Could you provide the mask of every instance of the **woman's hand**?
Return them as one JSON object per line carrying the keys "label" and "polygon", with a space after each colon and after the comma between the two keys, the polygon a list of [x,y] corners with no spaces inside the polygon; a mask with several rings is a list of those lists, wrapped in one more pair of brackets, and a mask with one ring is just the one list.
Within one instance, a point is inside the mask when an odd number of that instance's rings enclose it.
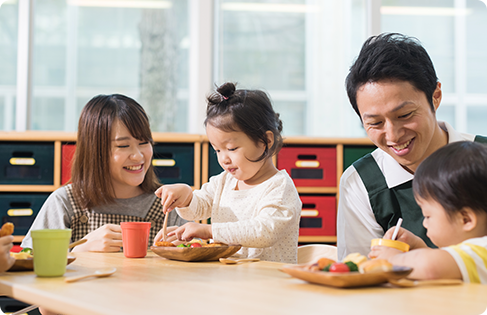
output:
{"label": "woman's hand", "polygon": [[167,235],[170,236],[176,235],[178,240],[187,242],[192,240],[194,238],[208,239],[212,238],[212,230],[211,225],[205,224],[201,224],[193,222],[188,222]]}
{"label": "woman's hand", "polygon": [[76,246],[73,250],[73,252],[81,252],[85,251],[100,252],[117,252],[121,250],[122,244],[122,236],[121,229],[120,225],[110,224],[105,224],[99,228],[89,233],[84,238],[88,240],[86,243]]}
{"label": "woman's hand", "polygon": [[[400,227],[397,235],[396,240],[406,243],[410,245],[410,250],[420,248],[427,248],[427,246],[423,240],[422,239],[411,232],[401,227]],[[385,234],[383,238],[386,239],[391,239],[394,231],[395,227],[391,227]]]}
{"label": "woman's hand", "polygon": [[155,193],[157,197],[161,198],[161,204],[163,205],[163,209],[164,215],[171,211],[176,207],[188,207],[192,199],[193,193],[191,187],[185,184],[174,184],[172,185],[164,185],[157,189]]}
{"label": "woman's hand", "polygon": [[[163,229],[161,229],[157,234],[154,239],[154,246],[155,244],[155,243],[163,240]],[[175,243],[176,245],[181,242],[177,242],[177,237],[174,235],[166,237],[168,242]],[[180,228],[177,226],[169,226],[171,227],[167,227],[167,234],[168,234],[174,231],[178,228]]]}
{"label": "woman's hand", "polygon": [[15,258],[10,255],[10,250],[12,249],[13,245],[13,239],[14,239],[12,235],[8,235],[6,236],[0,237],[0,272],[2,272],[8,270],[15,262]]}

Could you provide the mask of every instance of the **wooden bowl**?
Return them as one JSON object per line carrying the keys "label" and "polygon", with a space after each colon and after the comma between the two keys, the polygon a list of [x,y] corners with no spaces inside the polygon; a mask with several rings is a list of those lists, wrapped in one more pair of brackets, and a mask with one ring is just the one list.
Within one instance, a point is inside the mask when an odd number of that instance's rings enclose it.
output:
{"label": "wooden bowl", "polygon": [[165,247],[151,246],[151,250],[156,254],[162,257],[167,259],[191,262],[200,261],[217,261],[221,258],[225,258],[230,256],[237,252],[241,247],[241,245],[228,245],[230,246],[207,247],[197,247],[193,248],[187,247]]}
{"label": "wooden bowl", "polygon": [[404,278],[412,272],[412,268],[406,267],[394,266],[392,271],[363,273],[358,272],[338,273],[319,271],[313,271],[307,270],[305,265],[286,265],[280,270],[294,277],[311,283],[343,288],[370,286],[388,282],[389,279],[396,280]]}
{"label": "wooden bowl", "polygon": [[[12,267],[8,270],[6,271],[33,271],[33,258],[28,258],[26,259],[17,259]],[[68,265],[73,262],[76,258],[77,257],[69,256],[67,258],[67,265]]]}

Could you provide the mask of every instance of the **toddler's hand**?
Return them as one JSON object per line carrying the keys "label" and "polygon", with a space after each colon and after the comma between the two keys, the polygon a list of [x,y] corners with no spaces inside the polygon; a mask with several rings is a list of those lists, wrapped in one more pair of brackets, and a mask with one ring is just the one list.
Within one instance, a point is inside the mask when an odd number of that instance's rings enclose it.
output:
{"label": "toddler's hand", "polygon": [[119,252],[123,244],[122,243],[122,236],[121,229],[120,225],[110,224],[106,224],[91,232],[84,237],[87,241],[86,243],[76,246],[73,250],[73,252],[91,251],[94,252]]}
{"label": "toddler's hand", "polygon": [[11,257],[10,255],[10,251],[13,246],[13,236],[9,235],[1,237],[0,238],[0,272],[2,272],[8,270],[15,262],[15,258]]}
{"label": "toddler's hand", "polygon": [[211,225],[205,224],[201,224],[192,222],[188,222],[174,231],[168,234],[168,236],[175,235],[178,240],[187,242],[192,240],[194,238],[208,239],[212,238],[212,232]]}
{"label": "toddler's hand", "polygon": [[[406,229],[400,227],[397,235],[396,240],[399,241],[406,243],[410,245],[410,250],[420,248],[426,248],[427,246],[422,239]],[[394,231],[395,227],[391,227],[385,234],[383,238],[386,239],[391,239]]]}
{"label": "toddler's hand", "polygon": [[175,184],[171,185],[166,185],[162,186],[156,190],[155,194],[161,199],[161,203],[163,206],[163,212],[166,214],[171,211],[176,207],[185,207],[189,206],[193,196],[193,192],[190,186],[183,184]]}
{"label": "toddler's hand", "polygon": [[[154,239],[154,246],[155,244],[155,243],[163,240],[163,229],[161,229],[157,234]],[[178,238],[174,235],[167,237],[167,241],[176,244],[177,239]],[[169,226],[171,227],[167,227],[167,234],[171,234],[170,233],[175,231],[180,226]]]}
{"label": "toddler's hand", "polygon": [[370,252],[367,256],[371,259],[379,258],[377,259],[388,259],[398,254],[403,253],[403,252],[397,249],[385,246],[373,246]]}

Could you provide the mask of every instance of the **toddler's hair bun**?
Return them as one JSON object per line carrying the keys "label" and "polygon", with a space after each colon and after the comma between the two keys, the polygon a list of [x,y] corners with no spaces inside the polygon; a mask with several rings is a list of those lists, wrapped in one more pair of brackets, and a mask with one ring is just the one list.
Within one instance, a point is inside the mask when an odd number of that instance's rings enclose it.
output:
{"label": "toddler's hair bun", "polygon": [[234,93],[236,90],[236,86],[234,83],[228,82],[226,83],[225,83],[219,87],[218,86],[217,92],[219,93],[226,99],[230,98]]}

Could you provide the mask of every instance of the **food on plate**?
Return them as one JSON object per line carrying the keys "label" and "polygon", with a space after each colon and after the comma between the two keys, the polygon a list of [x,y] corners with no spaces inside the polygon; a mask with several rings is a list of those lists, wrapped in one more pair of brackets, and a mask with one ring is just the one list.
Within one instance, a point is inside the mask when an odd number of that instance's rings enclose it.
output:
{"label": "food on plate", "polygon": [[321,270],[327,266],[333,263],[335,263],[335,261],[331,259],[323,257],[318,260],[317,265],[318,269]]}
{"label": "food on plate", "polygon": [[393,265],[388,261],[384,259],[373,259],[365,262],[359,265],[359,268],[360,272],[364,273],[379,272],[383,272],[392,271],[393,267]]}
{"label": "food on plate", "polygon": [[357,265],[357,266],[366,261],[367,261],[367,257],[359,253],[349,253],[343,260],[343,262],[347,263],[346,262],[350,261]]}
{"label": "food on plate", "polygon": [[350,269],[347,264],[339,262],[335,262],[326,267],[322,270],[328,269],[325,271],[333,272],[337,272],[341,273],[346,272],[350,272]]}
{"label": "food on plate", "polygon": [[201,243],[194,243],[190,244],[190,246],[191,248],[202,247]]}
{"label": "food on plate", "polygon": [[9,222],[8,222],[4,224],[3,225],[0,231],[0,237],[6,236],[8,235],[12,235],[14,231],[14,224]]}
{"label": "food on plate", "polygon": [[156,242],[155,244],[156,246],[165,247],[176,247],[176,245],[170,242],[164,241],[159,241],[161,242]]}
{"label": "food on plate", "polygon": [[204,244],[201,246],[206,247],[217,247],[228,246],[227,244],[215,242],[215,243]]}
{"label": "food on plate", "polygon": [[32,258],[34,257],[29,253],[27,252],[20,252],[18,253],[10,252],[10,256],[14,257],[17,260]]}

